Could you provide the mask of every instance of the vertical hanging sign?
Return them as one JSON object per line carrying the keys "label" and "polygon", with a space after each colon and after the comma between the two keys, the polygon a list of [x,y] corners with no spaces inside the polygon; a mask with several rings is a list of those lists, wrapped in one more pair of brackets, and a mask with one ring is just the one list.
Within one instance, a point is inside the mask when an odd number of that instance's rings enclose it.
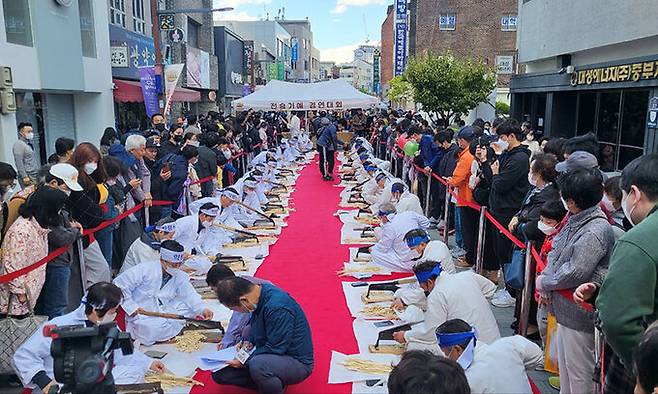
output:
{"label": "vertical hanging sign", "polygon": [[395,0],[395,18],[394,41],[394,50],[395,66],[394,70],[395,76],[401,75],[405,70],[407,58],[407,0]]}

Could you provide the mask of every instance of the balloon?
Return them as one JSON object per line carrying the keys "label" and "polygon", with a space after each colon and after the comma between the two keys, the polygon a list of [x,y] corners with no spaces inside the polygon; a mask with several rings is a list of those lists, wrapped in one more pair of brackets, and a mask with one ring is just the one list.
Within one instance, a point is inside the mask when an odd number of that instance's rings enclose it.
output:
{"label": "balloon", "polygon": [[419,145],[416,141],[410,140],[405,143],[404,148],[405,155],[409,157],[414,157],[416,153],[419,149]]}

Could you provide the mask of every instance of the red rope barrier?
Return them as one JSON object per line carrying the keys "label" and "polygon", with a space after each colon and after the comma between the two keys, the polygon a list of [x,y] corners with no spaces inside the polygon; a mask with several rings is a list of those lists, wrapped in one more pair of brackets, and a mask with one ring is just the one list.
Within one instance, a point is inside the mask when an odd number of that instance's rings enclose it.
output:
{"label": "red rope barrier", "polygon": [[[45,264],[66,252],[71,245],[65,245],[51,252],[46,256],[40,260],[30,265],[13,272],[6,274],[0,276],[0,284],[6,283],[35,270]],[[83,230],[82,236],[89,236],[92,243],[93,241],[93,234],[115,223],[140,210],[144,207],[144,203],[140,203],[133,208],[110,220],[104,222],[92,229]],[[158,201],[153,201],[153,206],[171,205],[174,202],[156,200]]]}

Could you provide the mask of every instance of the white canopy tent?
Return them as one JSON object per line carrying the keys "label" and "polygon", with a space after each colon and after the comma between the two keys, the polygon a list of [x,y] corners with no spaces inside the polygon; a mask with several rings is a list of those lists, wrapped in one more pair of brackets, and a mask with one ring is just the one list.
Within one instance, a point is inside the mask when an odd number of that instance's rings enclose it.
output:
{"label": "white canopy tent", "polygon": [[379,99],[359,91],[345,81],[340,79],[312,83],[294,83],[275,80],[269,82],[263,87],[253,93],[233,102],[233,108],[238,111],[249,109],[271,111],[302,111],[325,110],[341,110],[357,108],[370,108],[379,104]]}

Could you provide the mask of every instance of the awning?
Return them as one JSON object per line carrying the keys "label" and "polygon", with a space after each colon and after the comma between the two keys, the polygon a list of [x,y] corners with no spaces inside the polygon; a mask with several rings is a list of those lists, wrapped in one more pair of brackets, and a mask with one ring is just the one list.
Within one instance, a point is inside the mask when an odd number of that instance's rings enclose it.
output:
{"label": "awning", "polygon": [[[113,91],[115,101],[120,102],[143,102],[144,100],[142,93],[140,82],[127,80],[113,79],[116,88]],[[199,102],[201,99],[201,93],[197,91],[185,88],[177,87],[174,92],[172,99],[175,102]]]}

